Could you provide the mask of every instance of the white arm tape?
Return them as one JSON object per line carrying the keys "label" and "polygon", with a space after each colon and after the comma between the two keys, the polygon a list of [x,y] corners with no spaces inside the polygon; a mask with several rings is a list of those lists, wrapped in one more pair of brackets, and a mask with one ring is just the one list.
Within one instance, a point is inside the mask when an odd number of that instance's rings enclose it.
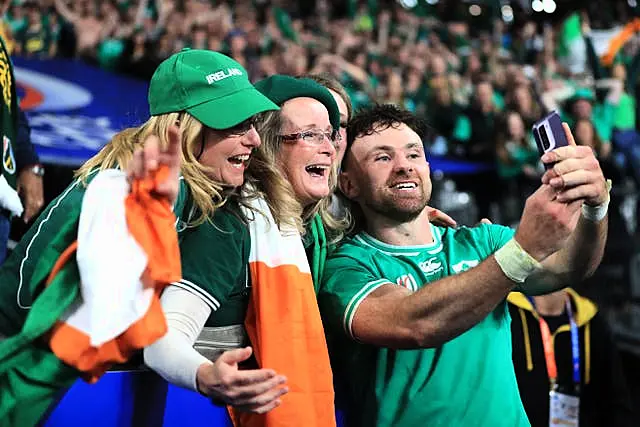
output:
{"label": "white arm tape", "polygon": [[204,363],[211,363],[208,359],[196,351],[193,346],[211,312],[210,307],[199,297],[186,290],[170,285],[163,293],[161,297],[161,302],[168,326],[167,334],[150,346],[144,349],[144,363],[169,382],[175,385],[192,390],[197,391],[196,377],[198,368]]}
{"label": "white arm tape", "polygon": [[494,256],[498,264],[506,276],[513,281],[517,283],[524,283],[529,276],[535,272],[542,270],[542,265],[524,250],[513,237],[505,245],[495,252]]}

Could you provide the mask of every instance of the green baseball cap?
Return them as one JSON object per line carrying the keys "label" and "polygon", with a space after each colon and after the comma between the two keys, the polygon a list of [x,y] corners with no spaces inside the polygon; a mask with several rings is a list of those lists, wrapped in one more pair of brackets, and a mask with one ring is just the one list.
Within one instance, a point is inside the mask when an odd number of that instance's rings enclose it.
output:
{"label": "green baseball cap", "polygon": [[186,111],[206,126],[215,129],[226,129],[234,126],[261,112],[280,108],[256,89],[249,80],[246,70],[237,62],[223,54],[209,50],[183,49],[162,62],[155,71],[150,83],[148,98],[151,116],[175,112]]}
{"label": "green baseball cap", "polygon": [[323,104],[329,113],[329,118],[333,129],[336,131],[340,128],[340,113],[336,102],[328,89],[311,79],[307,78],[299,78],[286,75],[273,75],[255,83],[255,87],[272,101],[280,106],[290,99],[301,97],[307,97],[315,99]]}

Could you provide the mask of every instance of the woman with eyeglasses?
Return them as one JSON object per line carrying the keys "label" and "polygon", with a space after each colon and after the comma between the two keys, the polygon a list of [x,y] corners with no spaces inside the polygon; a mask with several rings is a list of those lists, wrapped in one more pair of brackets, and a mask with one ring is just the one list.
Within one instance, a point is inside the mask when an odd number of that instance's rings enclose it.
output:
{"label": "woman with eyeglasses", "polygon": [[[282,108],[277,111],[267,112],[258,116],[256,126],[263,142],[249,168],[251,175],[256,177],[263,186],[267,185],[280,191],[267,191],[267,193],[282,193],[285,202],[273,205],[275,220],[288,217],[277,212],[284,206],[290,206],[289,210],[297,213],[297,227],[306,236],[305,242],[310,245],[309,236],[306,232],[312,222],[323,225],[327,232],[327,243],[337,243],[342,237],[347,222],[343,219],[337,219],[330,212],[331,196],[337,185],[337,159],[339,147],[344,144],[340,130],[341,116],[340,109],[333,94],[323,85],[309,78],[299,78],[282,75],[275,75],[256,83],[256,88]],[[259,177],[266,164],[273,165],[280,171],[279,182],[271,183]]]}

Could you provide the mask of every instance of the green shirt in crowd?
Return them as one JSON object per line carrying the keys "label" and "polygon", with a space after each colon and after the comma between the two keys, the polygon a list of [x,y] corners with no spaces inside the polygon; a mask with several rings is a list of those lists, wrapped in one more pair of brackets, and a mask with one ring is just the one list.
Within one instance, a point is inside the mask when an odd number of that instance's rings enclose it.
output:
{"label": "green shirt in crowd", "polygon": [[[609,143],[611,142],[618,106],[612,104],[607,101],[600,103],[594,103],[592,110],[591,120],[595,129],[603,143]],[[566,123],[573,129],[575,124],[575,120],[568,112],[562,111],[561,116]]]}
{"label": "green shirt in crowd", "polygon": [[615,108],[613,128],[619,130],[634,130],[636,122],[636,105],[634,97],[624,92],[621,96],[617,106]]}
{"label": "green shirt in crowd", "polygon": [[472,268],[503,246],[514,234],[513,230],[502,226],[485,224],[472,228],[442,228],[431,225],[434,243],[423,246],[392,246],[379,241],[363,232],[345,241],[327,260],[323,283],[318,298],[332,360],[338,403],[346,409],[347,425],[367,427],[463,426],[510,427],[530,426],[520,398],[512,361],[510,322],[506,301],[501,302],[487,317],[466,332],[436,348],[404,350],[377,347],[359,342],[352,334],[352,321],[361,302],[378,287],[391,283],[415,291],[437,280]]}

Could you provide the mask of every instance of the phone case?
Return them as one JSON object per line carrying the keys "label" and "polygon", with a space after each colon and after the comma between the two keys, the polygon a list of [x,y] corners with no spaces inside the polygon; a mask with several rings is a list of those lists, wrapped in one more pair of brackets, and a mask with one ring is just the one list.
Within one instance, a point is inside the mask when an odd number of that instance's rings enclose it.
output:
{"label": "phone case", "polygon": [[555,110],[548,115],[534,124],[532,130],[539,151],[541,156],[545,153],[560,147],[569,145],[568,141],[566,137],[560,116]]}

